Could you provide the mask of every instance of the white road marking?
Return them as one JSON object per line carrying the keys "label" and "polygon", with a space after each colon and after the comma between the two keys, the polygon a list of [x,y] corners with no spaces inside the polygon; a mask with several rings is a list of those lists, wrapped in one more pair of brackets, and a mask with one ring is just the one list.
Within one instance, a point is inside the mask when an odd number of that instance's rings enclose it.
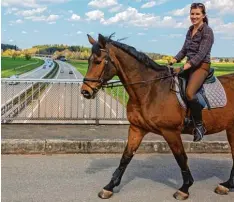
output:
{"label": "white road marking", "polygon": [[[44,99],[45,97],[48,93],[52,87],[52,84],[47,91],[43,96],[41,100],[40,99],[40,103],[41,105],[41,103]],[[34,111],[30,113],[28,117],[29,119],[38,107],[39,105],[40,104],[37,104],[33,110]],[[55,77],[57,79],[60,72],[60,66],[57,74]],[[25,123],[29,120],[25,120],[24,123]]]}
{"label": "white road marking", "polygon": [[[116,112],[112,109],[108,103],[106,102],[100,97],[99,99],[105,104],[106,104],[106,105],[110,110],[111,108],[111,110],[115,117],[117,116]],[[124,123],[121,121],[119,121],[119,123]]]}

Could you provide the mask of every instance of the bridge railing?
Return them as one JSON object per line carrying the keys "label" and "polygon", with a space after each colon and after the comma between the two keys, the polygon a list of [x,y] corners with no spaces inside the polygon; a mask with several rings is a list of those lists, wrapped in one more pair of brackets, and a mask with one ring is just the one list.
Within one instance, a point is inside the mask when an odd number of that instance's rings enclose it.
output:
{"label": "bridge railing", "polygon": [[123,87],[109,88],[104,90],[100,89],[95,98],[90,100],[83,98],[80,92],[81,90],[82,80],[48,79],[2,79],[1,84],[2,84],[1,89],[2,94],[1,113],[2,123],[59,123],[100,124],[115,124],[128,123],[126,115],[126,104],[128,99],[128,95]]}

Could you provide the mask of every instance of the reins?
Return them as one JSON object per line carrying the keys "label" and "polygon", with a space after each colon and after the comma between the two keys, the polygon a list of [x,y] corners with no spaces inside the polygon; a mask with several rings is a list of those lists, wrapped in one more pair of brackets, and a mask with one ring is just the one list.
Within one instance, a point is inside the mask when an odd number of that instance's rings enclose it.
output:
{"label": "reins", "polygon": [[84,77],[83,82],[87,85],[95,92],[99,91],[98,90],[97,88],[94,88],[90,86],[87,82],[97,82],[101,83],[101,87],[102,89],[107,88],[112,88],[122,86],[127,86],[141,84],[148,84],[148,83],[169,78],[172,78],[171,83],[171,90],[173,90],[172,85],[173,87],[173,83],[174,77],[176,75],[175,71],[174,73],[171,66],[166,66],[168,70],[169,74],[170,75],[163,76],[149,80],[144,81],[140,81],[131,83],[123,84],[124,83],[115,85],[114,84],[122,82],[120,80],[111,82],[105,84],[104,81],[104,79],[102,77],[109,64],[110,61],[116,69],[117,71],[118,69],[115,64],[110,57],[109,52],[110,51],[103,49],[99,49],[102,51],[107,53],[106,57],[105,58],[105,65],[98,79],[89,78],[85,78]]}
{"label": "reins", "polygon": [[110,88],[122,86],[127,86],[139,84],[146,84],[152,82],[159,81],[157,80],[162,80],[168,78],[170,78],[174,76],[173,74],[165,76],[157,78],[156,78],[149,80],[136,82],[124,84],[119,84],[115,85],[113,84],[122,82],[120,80],[118,81],[108,82],[110,83],[104,84],[102,86],[102,88]]}

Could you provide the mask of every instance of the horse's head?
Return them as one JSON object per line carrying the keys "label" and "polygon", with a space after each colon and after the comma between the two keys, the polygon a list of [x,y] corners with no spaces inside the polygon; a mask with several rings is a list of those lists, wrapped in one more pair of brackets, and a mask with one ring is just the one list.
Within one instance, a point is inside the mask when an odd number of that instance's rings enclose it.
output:
{"label": "horse's head", "polygon": [[92,51],[88,61],[88,69],[84,79],[84,82],[81,88],[81,93],[84,97],[88,99],[95,98],[96,94],[103,84],[104,84],[109,80],[113,78],[117,73],[117,70],[112,57],[110,55],[109,44],[106,38],[100,34],[99,33],[98,41],[95,41],[92,37],[88,35],[88,39],[89,41],[92,45]]}

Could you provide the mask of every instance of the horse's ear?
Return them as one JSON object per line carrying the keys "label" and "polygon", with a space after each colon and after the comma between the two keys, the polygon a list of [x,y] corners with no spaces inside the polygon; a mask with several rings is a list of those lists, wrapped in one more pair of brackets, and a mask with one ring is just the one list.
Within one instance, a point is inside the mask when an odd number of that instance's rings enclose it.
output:
{"label": "horse's ear", "polygon": [[91,43],[89,44],[93,44],[92,45],[96,43],[96,41],[88,34],[87,34],[89,42]]}
{"label": "horse's ear", "polygon": [[98,38],[98,42],[101,47],[104,48],[105,48],[106,44],[106,40],[104,36],[100,34],[99,34]]}

